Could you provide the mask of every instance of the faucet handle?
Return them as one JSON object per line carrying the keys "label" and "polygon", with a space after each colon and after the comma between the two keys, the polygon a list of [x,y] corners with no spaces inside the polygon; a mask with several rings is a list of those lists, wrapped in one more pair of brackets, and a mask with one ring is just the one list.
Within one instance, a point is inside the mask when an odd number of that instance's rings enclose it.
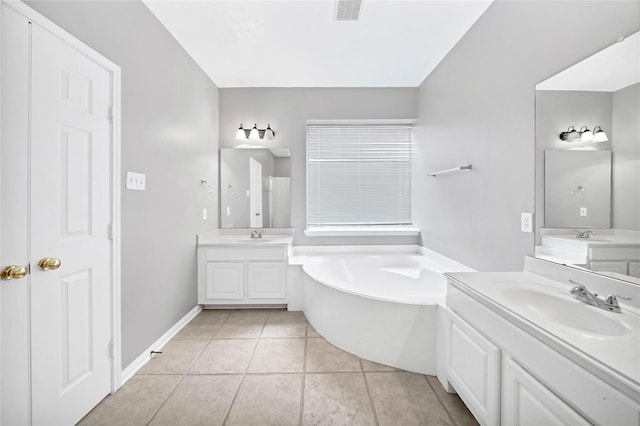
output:
{"label": "faucet handle", "polygon": [[609,294],[605,299],[604,303],[609,306],[611,306],[618,307],[619,305],[615,294]]}

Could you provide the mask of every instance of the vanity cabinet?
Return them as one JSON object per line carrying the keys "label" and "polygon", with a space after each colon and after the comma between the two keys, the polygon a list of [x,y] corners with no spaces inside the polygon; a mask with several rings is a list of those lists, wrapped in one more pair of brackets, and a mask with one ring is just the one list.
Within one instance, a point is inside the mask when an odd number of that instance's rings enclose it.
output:
{"label": "vanity cabinet", "polygon": [[275,246],[247,247],[198,247],[198,303],[204,305],[250,305],[283,304],[287,302],[286,295],[286,262],[287,246]]}
{"label": "vanity cabinet", "polygon": [[480,302],[477,295],[471,296],[461,289],[465,286],[449,278],[445,324],[446,370],[447,379],[479,422],[484,425],[598,424],[609,425],[640,425],[640,403],[636,390],[620,391],[602,378],[602,374],[570,355],[558,351],[547,344],[554,339],[531,335],[534,325],[522,328],[495,312],[490,302]]}

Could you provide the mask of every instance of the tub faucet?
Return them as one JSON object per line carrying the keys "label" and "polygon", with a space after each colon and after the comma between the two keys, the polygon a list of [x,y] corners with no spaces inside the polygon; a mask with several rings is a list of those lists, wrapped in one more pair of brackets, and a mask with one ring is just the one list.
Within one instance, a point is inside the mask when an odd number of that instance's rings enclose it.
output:
{"label": "tub faucet", "polygon": [[250,237],[253,239],[257,239],[262,238],[262,231],[254,230],[251,233]]}
{"label": "tub faucet", "polygon": [[577,231],[576,238],[582,238],[586,239],[590,238],[591,235],[595,235],[596,234],[595,232],[590,230],[585,230],[587,231]]}
{"label": "tub faucet", "polygon": [[608,311],[619,313],[621,309],[616,298],[619,297],[625,300],[631,300],[631,298],[619,295],[609,294],[605,299],[598,297],[598,294],[590,292],[585,286],[573,280],[568,280],[573,284],[577,285],[570,290],[570,294],[574,296],[577,300]]}

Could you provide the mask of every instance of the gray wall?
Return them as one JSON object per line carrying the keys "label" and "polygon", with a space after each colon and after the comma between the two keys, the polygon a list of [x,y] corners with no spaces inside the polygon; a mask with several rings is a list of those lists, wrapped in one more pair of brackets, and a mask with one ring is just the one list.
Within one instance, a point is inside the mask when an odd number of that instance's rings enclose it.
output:
{"label": "gray wall", "polygon": [[396,244],[415,243],[415,237],[304,237],[306,226],[306,119],[410,119],[416,117],[416,88],[347,89],[309,88],[244,88],[242,89],[220,89],[220,146],[227,148],[236,146],[244,142],[235,140],[236,131],[241,122],[246,127],[252,127],[255,122],[262,129],[268,122],[277,134],[275,140],[263,142],[266,146],[291,147],[291,204],[292,225],[295,229],[294,245],[343,244]]}
{"label": "gray wall", "polygon": [[[534,234],[520,233],[520,212],[534,210],[534,122],[535,84],[613,43],[621,36],[640,30],[640,3],[628,1],[569,1],[563,2],[495,1],[422,84],[419,89],[417,143],[414,172],[414,222],[422,231],[421,244],[479,270],[517,270],[522,268],[524,256],[534,253]],[[425,172],[466,164],[473,163],[473,170],[429,179]],[[590,29],[580,32],[577,26]]]}
{"label": "gray wall", "polygon": [[[535,196],[536,204],[535,211],[537,212],[536,229],[555,226],[546,221],[544,216],[545,208],[545,164],[544,160],[545,150],[564,150],[576,147],[588,147],[593,149],[610,151],[612,147],[611,142],[597,143],[567,142],[561,141],[558,135],[572,125],[578,130],[584,125],[588,126],[591,130],[598,125],[607,132],[609,139],[613,141],[615,131],[612,124],[612,94],[608,92],[578,91],[547,91],[537,90],[535,96],[535,161],[536,165],[535,178]],[[536,233],[537,243],[539,245],[539,235]],[[598,227],[610,227],[604,224]]]}
{"label": "gray wall", "polygon": [[611,139],[614,153],[613,160],[613,192],[612,196],[613,208],[613,227],[623,229],[640,230],[640,96],[640,83],[639,83],[613,93],[613,128],[616,135]]}
{"label": "gray wall", "polygon": [[[140,1],[93,1],[89,2],[29,1],[29,5],[78,38],[122,67],[122,172],[133,171],[147,174],[146,192],[122,190],[122,362],[124,368],[196,305],[196,234],[217,225],[217,181],[218,89]],[[213,194],[208,194],[199,183],[204,178],[216,188]],[[209,211],[209,221],[202,221],[202,210],[205,206]]]}

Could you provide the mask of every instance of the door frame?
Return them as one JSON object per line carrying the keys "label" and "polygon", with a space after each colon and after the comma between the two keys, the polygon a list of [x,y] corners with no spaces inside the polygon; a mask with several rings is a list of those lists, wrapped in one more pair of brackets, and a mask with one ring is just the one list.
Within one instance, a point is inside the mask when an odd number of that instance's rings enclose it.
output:
{"label": "door frame", "polygon": [[110,157],[111,164],[110,175],[111,253],[110,311],[111,345],[111,393],[115,392],[121,385],[121,277],[121,68],[117,65],[49,20],[39,13],[22,2],[14,0],[0,0],[0,2],[10,7],[30,21],[46,30],[110,73],[110,97],[112,108],[111,114]]}

